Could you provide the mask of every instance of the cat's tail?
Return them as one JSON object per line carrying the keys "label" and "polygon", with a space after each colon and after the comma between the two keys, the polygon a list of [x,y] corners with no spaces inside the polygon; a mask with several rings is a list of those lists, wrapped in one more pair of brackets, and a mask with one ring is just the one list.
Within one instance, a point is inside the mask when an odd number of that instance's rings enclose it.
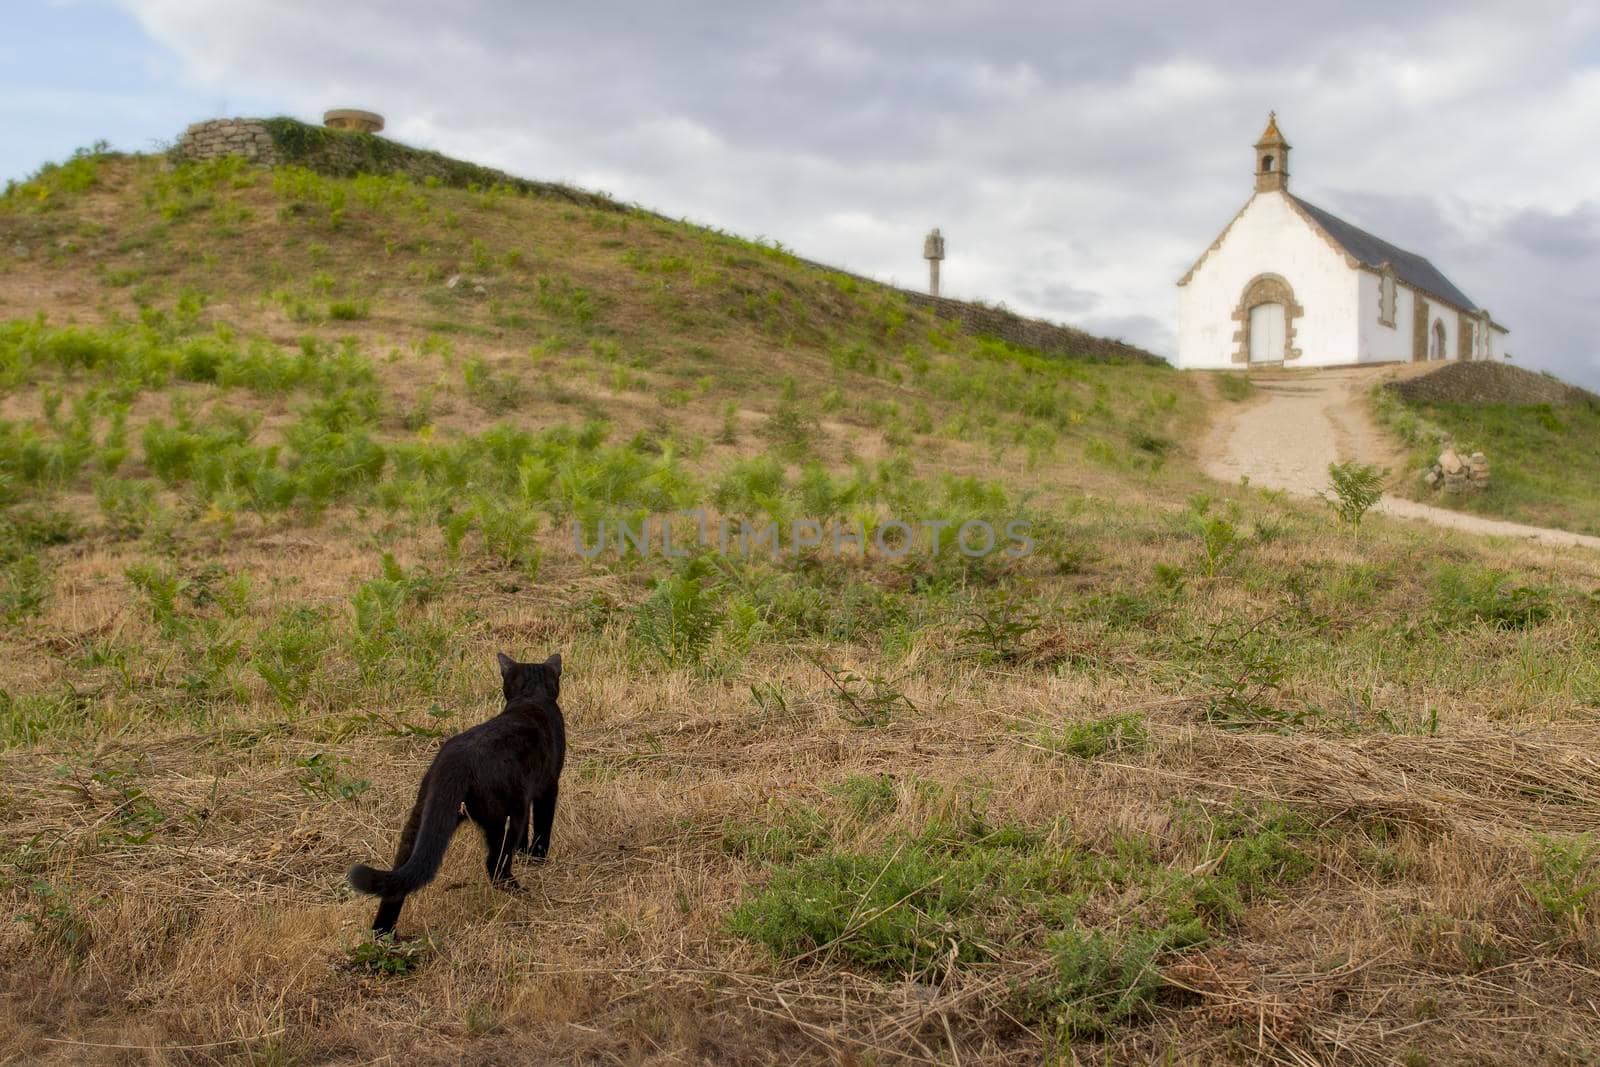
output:
{"label": "cat's tail", "polygon": [[423,797],[419,799],[415,834],[407,859],[390,872],[361,864],[354,865],[346,875],[352,887],[361,893],[389,899],[403,898],[428,884],[437,874],[451,839],[460,822],[459,810],[466,792],[465,783],[441,779],[430,783]]}

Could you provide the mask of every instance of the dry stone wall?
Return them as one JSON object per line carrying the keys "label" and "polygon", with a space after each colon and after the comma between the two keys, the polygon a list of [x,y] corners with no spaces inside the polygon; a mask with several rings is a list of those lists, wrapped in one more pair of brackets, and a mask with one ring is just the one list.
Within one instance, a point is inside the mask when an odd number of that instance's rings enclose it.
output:
{"label": "dry stone wall", "polygon": [[190,125],[179,141],[174,153],[180,158],[192,160],[212,159],[235,154],[262,165],[274,165],[282,161],[274,143],[272,135],[264,120],[236,118],[211,120]]}
{"label": "dry stone wall", "polygon": [[1408,380],[1389,383],[1385,386],[1412,404],[1449,403],[1528,405],[1546,404],[1557,406],[1600,404],[1600,396],[1552,377],[1500,362],[1461,362],[1451,361],[1430,372]]}
{"label": "dry stone wall", "polygon": [[1001,306],[934,296],[919,291],[903,289],[823,263],[797,256],[797,260],[808,265],[853,279],[865,285],[898,293],[910,304],[952,321],[964,332],[976,336],[992,337],[1020,347],[1032,349],[1047,355],[1079,359],[1095,362],[1135,362],[1166,366],[1168,361],[1153,353],[1117,340],[1100,337],[1076,328],[1018,314]]}
{"label": "dry stone wall", "polygon": [[955,321],[965,333],[997,338],[1017,346],[1034,349],[1049,355],[1066,356],[1102,362],[1136,362],[1166,364],[1159,356],[1121,341],[1099,337],[1071,327],[1019,315],[1004,308],[940,297],[912,291],[903,291],[908,302],[929,309],[941,317]]}

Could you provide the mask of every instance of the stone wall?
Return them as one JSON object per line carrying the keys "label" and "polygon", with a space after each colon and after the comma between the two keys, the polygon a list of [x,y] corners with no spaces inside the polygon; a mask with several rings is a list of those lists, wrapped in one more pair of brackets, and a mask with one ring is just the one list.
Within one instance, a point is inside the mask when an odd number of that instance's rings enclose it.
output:
{"label": "stone wall", "polygon": [[1169,362],[1154,353],[1120,341],[1101,337],[1073,327],[1017,314],[1002,306],[935,296],[920,291],[904,289],[820,262],[797,256],[796,260],[806,265],[851,278],[864,285],[897,293],[910,305],[924,309],[953,322],[965,333],[976,336],[992,337],[1020,347],[1036,350],[1046,355],[1081,359],[1094,362],[1136,362],[1166,366]]}
{"label": "stone wall", "polygon": [[212,159],[230,155],[238,155],[252,162],[270,166],[282,162],[266,122],[258,119],[235,118],[210,120],[189,125],[173,151],[177,157],[190,160]]}
{"label": "stone wall", "polygon": [[1003,308],[902,290],[907,301],[957,323],[965,333],[996,338],[1018,346],[1037,350],[1048,355],[1069,357],[1101,362],[1139,362],[1165,365],[1166,361],[1152,353],[1120,341],[1099,337],[1078,329],[1043,320],[1025,317]]}
{"label": "stone wall", "polygon": [[1600,396],[1552,377],[1504,363],[1483,361],[1461,362],[1452,361],[1430,372],[1408,380],[1387,383],[1385,387],[1400,395],[1405,401],[1415,404],[1440,403],[1530,405],[1547,404],[1554,406],[1583,405],[1600,405]]}

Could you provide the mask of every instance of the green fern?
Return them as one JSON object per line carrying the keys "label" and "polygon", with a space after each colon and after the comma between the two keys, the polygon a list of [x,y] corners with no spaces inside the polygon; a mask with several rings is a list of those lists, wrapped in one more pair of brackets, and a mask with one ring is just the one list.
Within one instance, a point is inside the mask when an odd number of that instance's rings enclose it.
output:
{"label": "green fern", "polygon": [[632,629],[634,638],[669,667],[697,666],[701,663],[722,621],[722,615],[716,600],[716,585],[711,579],[711,568],[705,557],[697,557],[681,565],[677,572],[660,580],[650,595],[636,610]]}

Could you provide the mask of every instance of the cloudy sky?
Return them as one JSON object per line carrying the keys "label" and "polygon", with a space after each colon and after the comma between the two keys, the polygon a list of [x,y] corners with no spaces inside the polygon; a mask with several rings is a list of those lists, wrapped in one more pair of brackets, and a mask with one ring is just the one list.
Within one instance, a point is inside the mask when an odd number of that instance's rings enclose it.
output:
{"label": "cloudy sky", "polygon": [[1600,6],[1594,3],[1256,2],[1097,3],[911,0],[624,2],[297,0],[21,0],[0,39],[0,177],[18,177],[99,137],[131,150],[174,139],[188,121],[223,114],[291,114],[314,121],[327,106],[367,106],[388,116],[388,135],[532,177],[567,180],[691,220],[776,239],[802,254],[907,285],[922,284],[921,236],[934,224],[946,233],[945,292],[993,301],[1173,353],[1178,278],[1249,195],[1253,144],[1271,108],[1294,147],[1291,168],[1296,193],[1431,259],[1510,329],[1516,361],[1600,387]]}

